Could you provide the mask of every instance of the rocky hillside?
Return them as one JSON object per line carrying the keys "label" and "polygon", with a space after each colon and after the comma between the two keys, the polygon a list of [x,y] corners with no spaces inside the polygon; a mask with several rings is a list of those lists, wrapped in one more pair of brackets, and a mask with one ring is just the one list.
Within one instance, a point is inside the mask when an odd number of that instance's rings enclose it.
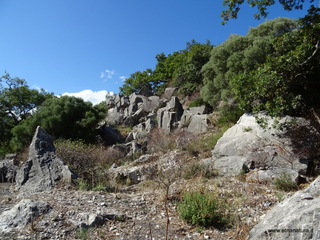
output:
{"label": "rocky hillside", "polygon": [[[103,140],[114,149],[120,151],[125,160],[101,167],[94,163],[91,178],[93,182],[103,174],[105,180],[104,184],[87,189],[80,172],[75,172],[73,165],[67,166],[66,159],[58,157],[51,136],[38,126],[30,147],[28,160],[19,164],[12,154],[0,163],[0,178],[2,182],[0,192],[0,239],[265,239],[318,239],[318,223],[319,179],[316,178],[318,169],[320,134],[308,119],[287,117],[280,119],[274,119],[264,115],[256,116],[244,114],[235,125],[229,128],[215,144],[221,133],[215,124],[213,114],[204,106],[188,108],[174,94],[174,89],[167,89],[162,97],[151,96],[147,93],[133,94],[129,97],[116,96],[108,100],[109,111],[105,121],[101,125]],[[118,126],[125,126],[130,130],[125,134],[121,134]],[[114,152],[110,151],[102,158],[113,159]]]}

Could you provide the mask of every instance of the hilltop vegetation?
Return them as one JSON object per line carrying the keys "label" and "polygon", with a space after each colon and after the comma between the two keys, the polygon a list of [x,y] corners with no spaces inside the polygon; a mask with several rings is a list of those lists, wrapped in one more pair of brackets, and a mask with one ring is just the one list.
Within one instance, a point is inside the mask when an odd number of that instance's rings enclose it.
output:
{"label": "hilltop vegetation", "polygon": [[308,15],[298,20],[283,18],[268,21],[255,28],[251,28],[246,36],[232,35],[223,43],[217,46],[213,46],[208,42],[204,44],[193,41],[187,44],[186,48],[168,55],[161,53],[156,56],[157,62],[154,70],[148,69],[142,72],[133,73],[120,89],[122,94],[127,95],[137,92],[146,87],[154,93],[161,94],[166,86],[176,87],[183,96],[191,95],[200,91],[203,102],[214,108],[224,105],[232,109],[251,112],[264,111],[272,115],[280,115],[284,114],[299,115],[305,114],[310,108],[319,109],[319,104],[316,97],[319,86],[319,62],[320,58],[318,53],[319,43],[319,9],[311,8]]}
{"label": "hilltop vegetation", "polygon": [[[253,112],[264,111],[271,115],[276,116],[287,114],[294,116],[306,116],[312,111],[318,113],[320,109],[319,102],[317,98],[320,85],[320,58],[319,54],[320,18],[319,9],[311,7],[308,14],[303,18],[296,20],[285,18],[278,18],[264,23],[255,28],[251,28],[246,36],[232,35],[222,44],[215,46],[209,42],[200,43],[193,40],[187,43],[185,49],[168,54],[161,53],[156,56],[157,63],[154,68],[136,72],[126,79],[120,90],[121,94],[126,96],[147,89],[157,95],[161,95],[166,87],[176,87],[181,98],[190,97],[192,106],[205,104],[215,110],[224,111],[224,116],[237,120],[238,116],[244,112]],[[57,139],[83,140],[89,143],[95,143],[98,135],[97,128],[99,122],[105,116],[107,109],[103,104],[95,106],[82,100],[71,97],[55,97],[52,93],[31,89],[25,80],[18,78],[13,78],[6,73],[0,80],[0,124],[2,129],[0,148],[0,154],[21,150],[28,144],[37,125],[41,125],[46,131]]]}

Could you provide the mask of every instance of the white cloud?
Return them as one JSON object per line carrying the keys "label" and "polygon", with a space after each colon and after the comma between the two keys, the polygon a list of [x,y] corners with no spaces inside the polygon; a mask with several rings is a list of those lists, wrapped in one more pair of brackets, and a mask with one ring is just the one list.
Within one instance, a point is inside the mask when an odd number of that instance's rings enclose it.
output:
{"label": "white cloud", "polygon": [[72,96],[81,98],[85,101],[87,101],[91,102],[95,105],[101,102],[106,100],[106,95],[108,94],[112,95],[114,94],[113,92],[109,92],[105,90],[97,91],[87,90],[83,90],[83,91],[75,93],[69,93],[67,92],[62,94],[62,96]]}
{"label": "white cloud", "polygon": [[100,78],[103,79],[112,79],[112,78],[115,73],[115,71],[113,70],[106,70],[102,72],[101,71]]}
{"label": "white cloud", "polygon": [[123,76],[118,77],[120,78],[123,83],[126,79],[126,78],[127,77]]}

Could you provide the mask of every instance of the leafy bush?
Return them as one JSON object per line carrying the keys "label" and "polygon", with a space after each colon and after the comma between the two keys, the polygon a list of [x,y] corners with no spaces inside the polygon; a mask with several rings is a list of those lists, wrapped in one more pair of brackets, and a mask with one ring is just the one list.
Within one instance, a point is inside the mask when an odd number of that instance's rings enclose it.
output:
{"label": "leafy bush", "polygon": [[204,99],[201,98],[197,99],[191,102],[189,106],[190,107],[195,107],[202,106],[206,104],[203,100]]}
{"label": "leafy bush", "polygon": [[215,146],[217,142],[223,135],[223,133],[230,127],[225,127],[221,128],[217,131],[213,133],[206,136],[201,136],[197,138],[193,138],[190,142],[185,145],[185,149],[189,154],[193,156],[197,156],[201,155],[203,157],[209,157],[211,156],[211,152]]}
{"label": "leafy bush", "polygon": [[178,211],[181,218],[187,222],[197,226],[207,227],[211,226],[219,228],[227,227],[230,223],[230,217],[222,211],[226,209],[226,205],[221,204],[211,193],[192,192],[188,192],[183,195],[181,203],[178,206]]}
{"label": "leafy bush", "polygon": [[[273,53],[274,49],[273,44],[273,39],[278,36],[295,28],[296,24],[294,20],[283,18],[279,18],[260,24],[258,27],[250,29],[249,33],[245,36],[235,35],[231,35],[228,40],[213,48],[210,59],[202,68],[203,82],[203,86],[201,90],[201,95],[205,102],[209,103],[213,107],[217,106],[221,100],[226,101],[234,96],[234,94],[229,83],[232,78],[237,75],[244,72],[248,72],[256,69],[265,62],[268,55]],[[250,88],[250,84],[245,84],[246,87]],[[245,94],[249,94],[249,90],[246,90]]]}
{"label": "leafy bush", "polygon": [[286,191],[294,191],[298,190],[298,185],[293,181],[292,180],[288,174],[283,173],[281,176],[275,179],[274,184],[276,189]]}
{"label": "leafy bush", "polygon": [[104,173],[104,170],[112,164],[109,159],[108,151],[105,147],[97,145],[88,145],[81,141],[59,140],[55,142],[57,156],[61,159],[69,166],[71,170],[75,172],[81,180],[79,180],[78,185],[86,189],[90,189],[95,186],[99,184],[107,182],[107,177]]}

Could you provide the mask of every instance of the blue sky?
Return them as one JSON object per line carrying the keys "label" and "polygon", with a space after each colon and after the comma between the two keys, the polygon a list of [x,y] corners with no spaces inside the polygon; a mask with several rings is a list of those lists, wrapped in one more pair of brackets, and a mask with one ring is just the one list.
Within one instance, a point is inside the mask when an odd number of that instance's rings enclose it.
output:
{"label": "blue sky", "polygon": [[[85,95],[93,101],[94,97],[106,92],[118,92],[124,78],[137,71],[142,71],[148,68],[154,68],[156,55],[162,52],[169,54],[185,48],[186,43],[193,39],[203,43],[210,39],[212,44],[219,44],[226,40],[230,34],[238,34],[245,35],[250,27],[254,27],[265,20],[255,21],[252,16],[256,10],[246,7],[241,8],[238,20],[232,20],[222,27],[220,13],[225,8],[221,5],[224,0],[86,0],[0,0],[0,27],[2,34],[0,41],[0,75],[7,71],[13,77],[18,77],[26,79],[30,87],[41,88],[56,94],[75,93],[79,96]],[[275,6],[270,9],[269,19],[280,17],[298,18],[304,15],[306,10],[289,12],[282,10],[280,6]]]}

